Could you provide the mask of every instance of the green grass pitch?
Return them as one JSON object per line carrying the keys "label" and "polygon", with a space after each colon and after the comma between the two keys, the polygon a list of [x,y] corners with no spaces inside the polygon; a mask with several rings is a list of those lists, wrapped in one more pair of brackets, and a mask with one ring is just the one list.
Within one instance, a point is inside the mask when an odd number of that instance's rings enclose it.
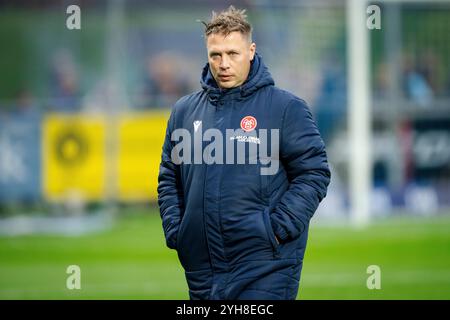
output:
{"label": "green grass pitch", "polygon": [[[166,248],[157,209],[151,208],[147,210],[139,209],[125,210],[112,229],[104,232],[74,237],[47,236],[0,237],[0,299],[188,299],[187,286],[175,252]],[[298,298],[303,299],[450,299],[450,214],[431,218],[393,218],[377,221],[367,228],[359,230],[345,226],[333,227],[318,224],[312,221]],[[70,265],[78,265],[81,269],[81,290],[68,290],[66,286],[66,268]],[[378,265],[381,269],[381,290],[369,290],[365,284],[369,276],[366,272],[368,265]]]}

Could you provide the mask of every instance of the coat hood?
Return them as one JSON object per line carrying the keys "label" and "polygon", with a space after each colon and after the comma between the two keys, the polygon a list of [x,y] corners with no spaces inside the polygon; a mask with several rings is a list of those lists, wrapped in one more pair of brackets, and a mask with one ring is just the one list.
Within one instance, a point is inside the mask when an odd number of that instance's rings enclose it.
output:
{"label": "coat hood", "polygon": [[256,52],[250,68],[249,75],[246,81],[240,86],[235,88],[225,89],[219,88],[209,68],[209,63],[206,64],[203,69],[200,82],[204,90],[205,90],[212,101],[216,100],[220,95],[228,93],[240,92],[241,97],[245,97],[250,95],[254,92],[263,87],[270,85],[274,85],[274,81],[266,66],[263,61],[262,57]]}

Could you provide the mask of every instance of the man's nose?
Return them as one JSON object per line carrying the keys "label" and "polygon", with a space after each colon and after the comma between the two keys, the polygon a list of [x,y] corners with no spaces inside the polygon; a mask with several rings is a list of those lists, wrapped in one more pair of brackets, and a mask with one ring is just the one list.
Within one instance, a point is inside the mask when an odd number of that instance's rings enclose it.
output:
{"label": "man's nose", "polygon": [[227,56],[225,55],[224,55],[221,60],[219,67],[222,69],[228,69],[230,67],[229,64],[229,60]]}

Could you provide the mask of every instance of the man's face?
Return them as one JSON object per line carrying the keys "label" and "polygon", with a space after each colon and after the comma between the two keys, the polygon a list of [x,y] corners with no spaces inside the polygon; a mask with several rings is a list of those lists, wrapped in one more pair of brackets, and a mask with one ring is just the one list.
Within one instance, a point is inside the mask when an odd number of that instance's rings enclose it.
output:
{"label": "man's face", "polygon": [[251,62],[254,58],[256,47],[255,43],[250,43],[246,37],[239,32],[232,32],[226,36],[219,34],[212,34],[208,36],[206,45],[208,54],[208,59],[211,72],[219,87],[223,89],[227,89],[237,87],[244,83],[248,76],[250,68]]}

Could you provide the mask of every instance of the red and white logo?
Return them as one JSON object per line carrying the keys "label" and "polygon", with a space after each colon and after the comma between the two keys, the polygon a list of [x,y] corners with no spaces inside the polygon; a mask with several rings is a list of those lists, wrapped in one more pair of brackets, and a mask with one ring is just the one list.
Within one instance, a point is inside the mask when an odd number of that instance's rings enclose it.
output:
{"label": "red and white logo", "polygon": [[257,119],[252,116],[246,116],[241,120],[240,125],[243,130],[247,132],[254,130],[257,126]]}

